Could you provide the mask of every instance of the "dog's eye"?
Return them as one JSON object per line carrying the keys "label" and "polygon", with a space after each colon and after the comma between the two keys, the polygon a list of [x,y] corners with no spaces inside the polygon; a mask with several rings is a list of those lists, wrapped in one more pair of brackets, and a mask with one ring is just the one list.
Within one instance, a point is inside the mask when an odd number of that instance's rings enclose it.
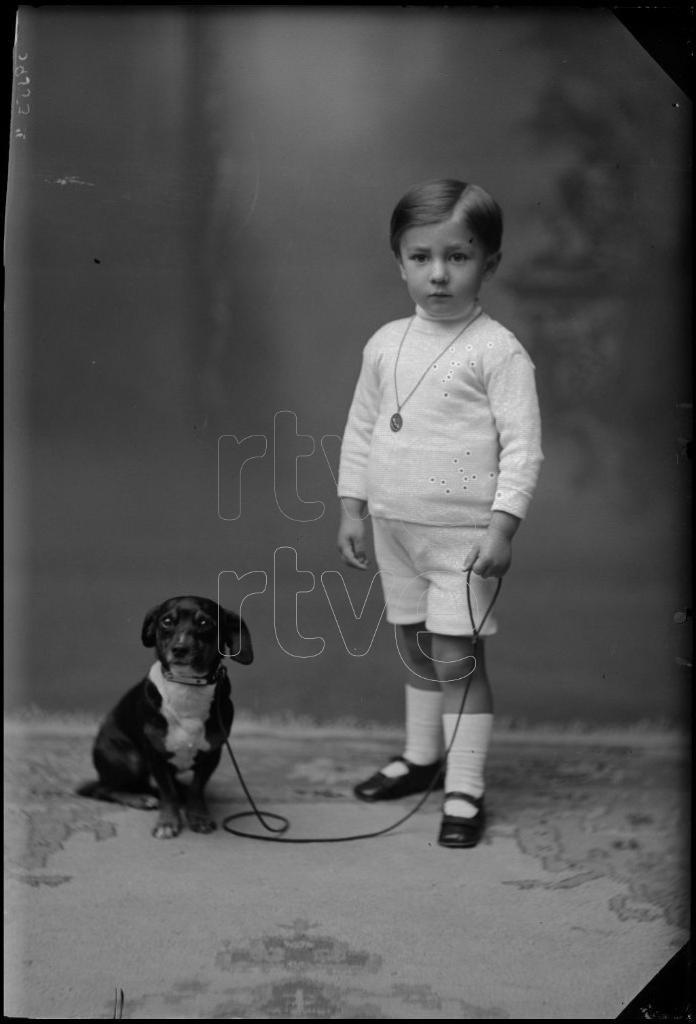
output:
{"label": "dog's eye", "polygon": [[200,628],[205,629],[210,629],[213,625],[212,621],[203,617],[197,618],[197,624]]}
{"label": "dog's eye", "polygon": [[171,616],[168,615],[160,620],[160,625],[166,628],[172,627],[174,621]]}

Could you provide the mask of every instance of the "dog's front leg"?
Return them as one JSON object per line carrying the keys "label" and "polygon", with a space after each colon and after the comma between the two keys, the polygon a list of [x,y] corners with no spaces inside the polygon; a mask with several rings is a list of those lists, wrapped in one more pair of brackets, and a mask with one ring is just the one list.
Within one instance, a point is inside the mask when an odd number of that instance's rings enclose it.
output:
{"label": "dog's front leg", "polygon": [[152,766],[152,773],[159,790],[159,809],[158,818],[152,834],[155,838],[165,839],[175,837],[181,831],[182,825],[180,810],[180,798],[175,778],[165,761]]}
{"label": "dog's front leg", "polygon": [[218,765],[221,754],[221,749],[198,754],[191,784],[187,792],[185,810],[188,823],[191,830],[200,833],[210,833],[216,829],[216,824],[211,815],[204,797],[205,786]]}

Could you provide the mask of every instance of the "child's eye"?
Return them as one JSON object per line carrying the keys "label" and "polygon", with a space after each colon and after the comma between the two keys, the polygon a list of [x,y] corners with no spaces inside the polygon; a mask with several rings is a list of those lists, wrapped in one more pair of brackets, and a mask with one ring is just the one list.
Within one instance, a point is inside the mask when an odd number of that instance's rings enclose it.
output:
{"label": "child's eye", "polygon": [[467,254],[463,253],[454,253],[450,258],[456,263],[465,262],[468,258]]}
{"label": "child's eye", "polygon": [[425,254],[417,253],[418,254],[413,254],[408,258],[412,261],[418,264],[422,264],[427,261],[427,257]]}

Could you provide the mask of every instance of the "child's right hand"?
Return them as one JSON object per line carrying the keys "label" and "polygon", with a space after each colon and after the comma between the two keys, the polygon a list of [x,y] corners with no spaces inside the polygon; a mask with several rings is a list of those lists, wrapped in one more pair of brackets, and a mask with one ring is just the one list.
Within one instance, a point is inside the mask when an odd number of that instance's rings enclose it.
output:
{"label": "child's right hand", "polygon": [[337,544],[342,560],[349,566],[363,570],[367,568],[369,562],[365,552],[365,522],[355,508],[348,511],[344,505],[338,533]]}

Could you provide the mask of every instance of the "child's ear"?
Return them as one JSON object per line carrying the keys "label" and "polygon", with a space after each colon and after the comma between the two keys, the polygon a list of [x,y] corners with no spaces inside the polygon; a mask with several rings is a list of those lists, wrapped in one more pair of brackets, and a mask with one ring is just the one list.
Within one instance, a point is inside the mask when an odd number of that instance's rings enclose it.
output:
{"label": "child's ear", "polygon": [[502,253],[500,251],[487,258],[485,268],[485,275],[486,279],[492,277],[498,268],[502,258]]}
{"label": "child's ear", "polygon": [[400,255],[396,255],[395,257],[399,270],[402,280],[406,281],[406,275],[402,260]]}

